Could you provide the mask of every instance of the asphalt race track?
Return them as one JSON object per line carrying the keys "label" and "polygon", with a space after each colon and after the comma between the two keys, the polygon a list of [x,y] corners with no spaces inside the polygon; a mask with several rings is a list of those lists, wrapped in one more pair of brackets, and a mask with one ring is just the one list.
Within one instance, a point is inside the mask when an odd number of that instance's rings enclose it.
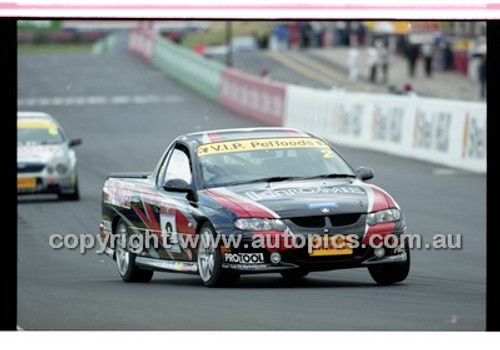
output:
{"label": "asphalt race track", "polygon": [[365,165],[373,168],[376,175],[373,181],[391,193],[403,208],[411,233],[420,233],[427,242],[437,233],[463,234],[463,248],[458,250],[413,250],[411,274],[404,283],[385,287],[376,286],[366,269],[333,271],[313,273],[300,282],[284,282],[278,274],[244,276],[235,288],[210,289],[203,287],[197,276],[171,273],[156,273],[150,284],[124,284],[119,277],[114,262],[92,250],[83,255],[76,250],[54,250],[48,246],[49,235],[55,233],[97,233],[100,217],[101,189],[107,174],[112,172],[151,170],[172,138],[194,130],[258,126],[253,122],[232,114],[164,76],[133,56],[121,55],[93,56],[89,54],[41,54],[18,56],[18,102],[20,110],[38,110],[50,112],[60,121],[72,137],[81,137],[84,143],[77,148],[81,200],[77,202],[59,202],[52,196],[18,197],[18,325],[25,329],[75,329],[249,330],[485,330],[486,176],[447,170],[435,165],[362,150],[339,148],[354,166]]}

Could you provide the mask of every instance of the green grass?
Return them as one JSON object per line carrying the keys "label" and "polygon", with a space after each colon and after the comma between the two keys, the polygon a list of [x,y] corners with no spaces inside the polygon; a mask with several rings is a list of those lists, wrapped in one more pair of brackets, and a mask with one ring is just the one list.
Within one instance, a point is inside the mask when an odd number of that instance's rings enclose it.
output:
{"label": "green grass", "polygon": [[[192,49],[197,44],[203,44],[206,46],[213,46],[224,45],[226,41],[226,21],[216,21],[210,22],[210,26],[208,30],[203,32],[196,32],[188,34],[182,39],[182,45]],[[232,37],[255,34],[260,37],[261,36],[269,33],[278,22],[264,22],[242,21],[232,21]]]}
{"label": "green grass", "polygon": [[83,44],[18,44],[17,48],[17,52],[19,55],[24,54],[38,54],[61,53],[86,53],[91,52],[92,44],[85,43]]}

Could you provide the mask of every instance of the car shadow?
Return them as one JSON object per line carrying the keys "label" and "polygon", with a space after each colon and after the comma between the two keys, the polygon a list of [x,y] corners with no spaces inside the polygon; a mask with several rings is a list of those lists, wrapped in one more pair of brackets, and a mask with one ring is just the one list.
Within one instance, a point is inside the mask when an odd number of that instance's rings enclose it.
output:
{"label": "car shadow", "polygon": [[57,203],[66,202],[63,200],[58,199],[57,195],[46,194],[44,195],[29,195],[17,196],[17,203],[20,204],[24,204],[43,203]]}
{"label": "car shadow", "polygon": [[[310,275],[301,279],[291,280],[285,279],[278,275],[274,276],[264,276],[249,275],[241,277],[238,283],[229,286],[221,287],[225,289],[242,289],[257,288],[261,289],[284,288],[345,288],[364,288],[369,287],[371,288],[379,286],[374,282],[369,280],[366,281],[338,279],[327,279]],[[198,276],[174,276],[167,278],[155,278],[150,282],[153,284],[160,284],[180,286],[202,286],[202,283]]]}

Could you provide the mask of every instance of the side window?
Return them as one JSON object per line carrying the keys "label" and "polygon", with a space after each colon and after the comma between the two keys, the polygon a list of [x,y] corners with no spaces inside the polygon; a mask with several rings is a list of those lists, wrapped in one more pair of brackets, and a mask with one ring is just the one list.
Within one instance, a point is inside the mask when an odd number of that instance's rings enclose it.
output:
{"label": "side window", "polygon": [[166,173],[164,179],[164,183],[169,180],[174,179],[180,179],[184,180],[189,184],[191,184],[192,176],[189,157],[186,151],[180,148],[175,148],[171,156],[166,169]]}
{"label": "side window", "polygon": [[168,161],[173,151],[173,149],[170,149],[167,153],[164,158],[161,166],[158,172],[157,183],[159,186],[165,182],[163,180],[165,175],[165,170],[168,163]]}

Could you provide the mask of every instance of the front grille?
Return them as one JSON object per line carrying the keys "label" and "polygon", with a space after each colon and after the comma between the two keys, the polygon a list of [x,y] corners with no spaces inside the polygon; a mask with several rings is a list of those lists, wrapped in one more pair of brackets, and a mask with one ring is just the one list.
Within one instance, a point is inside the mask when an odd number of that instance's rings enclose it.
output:
{"label": "front grille", "polygon": [[43,170],[45,166],[45,164],[34,163],[28,164],[24,164],[22,163],[17,165],[17,173],[26,173],[39,172]]}
{"label": "front grille", "polygon": [[329,216],[330,220],[331,223],[333,227],[342,226],[352,225],[356,223],[359,219],[361,215],[360,213],[356,213],[352,214],[341,214]]}
{"label": "front grille", "polygon": [[[310,216],[306,217],[297,217],[289,218],[294,224],[300,227],[305,228],[322,228],[326,226],[326,217],[322,216]],[[359,220],[362,214],[360,213],[352,213],[348,214],[342,214],[332,215],[328,216],[330,222],[332,227],[338,227],[352,225],[356,224]]]}
{"label": "front grille", "polygon": [[294,224],[300,227],[309,228],[323,228],[325,225],[325,217],[321,216],[312,216],[308,217],[301,217],[289,218]]}

